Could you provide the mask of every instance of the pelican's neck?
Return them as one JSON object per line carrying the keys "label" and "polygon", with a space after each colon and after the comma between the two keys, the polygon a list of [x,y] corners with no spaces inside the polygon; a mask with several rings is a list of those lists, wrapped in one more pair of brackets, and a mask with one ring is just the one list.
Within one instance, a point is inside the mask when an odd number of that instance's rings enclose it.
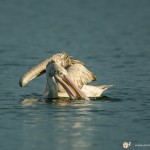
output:
{"label": "pelican's neck", "polygon": [[47,81],[46,87],[44,95],[46,98],[58,98],[58,90],[56,82],[54,78],[55,77],[51,77],[47,74],[46,73]]}

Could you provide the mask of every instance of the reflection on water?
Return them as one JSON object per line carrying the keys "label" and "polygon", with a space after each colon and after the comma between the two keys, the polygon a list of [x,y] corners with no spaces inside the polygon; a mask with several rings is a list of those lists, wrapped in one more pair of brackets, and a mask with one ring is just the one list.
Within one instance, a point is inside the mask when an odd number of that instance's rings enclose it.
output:
{"label": "reflection on water", "polygon": [[40,101],[39,99],[32,98],[28,99],[30,98],[25,98],[27,99],[23,99],[21,102],[21,105],[24,106],[33,106],[37,105]]}
{"label": "reflection on water", "polygon": [[[65,149],[83,148],[87,148],[91,146],[91,142],[95,137],[95,125],[97,124],[93,123],[96,121],[93,115],[92,108],[92,103],[83,101],[78,102],[74,101],[69,107],[64,106],[62,107],[58,104],[53,105],[53,103],[48,103],[40,107],[36,105],[38,107],[33,107],[33,110],[31,109],[32,107],[28,107],[28,109],[23,109],[23,113],[29,115],[25,117],[24,117],[22,125],[23,134],[24,140],[23,147],[29,148],[26,146],[34,143],[38,143],[33,147],[38,149],[41,147],[40,144],[44,144],[45,146],[44,147],[50,148],[50,147],[55,145],[54,143],[58,143],[57,148],[61,149],[62,146]],[[39,103],[39,100],[32,99],[28,99],[31,103],[31,101]],[[49,147],[46,146],[49,142],[51,143]],[[27,101],[27,99],[24,100]],[[39,137],[36,136],[39,135]]]}
{"label": "reflection on water", "polygon": [[[118,122],[110,122],[111,115],[117,115],[116,110],[112,112],[111,108],[113,104],[109,105],[108,101],[112,103],[114,102],[109,100],[112,99],[105,96],[99,100],[88,101],[82,100],[75,100],[71,101],[71,102],[67,100],[67,104],[63,99],[55,101],[47,102],[43,101],[42,99],[30,98],[22,100],[21,103],[24,106],[35,106],[33,107],[26,107],[21,111],[28,116],[24,116],[22,125],[23,135],[25,141],[23,145],[27,148],[31,144],[36,143],[33,148],[37,148],[38,149],[42,148],[39,143],[44,144],[45,148],[55,147],[55,143],[58,143],[57,148],[60,149],[63,147],[65,149],[91,149],[95,145],[103,144],[105,137],[110,137],[109,128],[114,127],[118,127]],[[103,134],[101,139],[97,139],[97,135],[101,135],[104,127],[108,127],[108,132],[106,131],[106,135]],[[45,146],[49,144],[49,141],[51,146],[49,147]],[[111,134],[115,134],[112,132],[111,130]],[[104,136],[104,140],[102,137]]]}
{"label": "reflection on water", "polygon": [[102,102],[106,101],[104,102],[117,102],[121,100],[122,99],[116,98],[111,98],[106,96],[102,96],[100,97],[90,97],[91,101],[83,100],[71,100],[67,97],[62,97],[58,99],[46,99],[30,98],[26,98],[20,101],[21,105],[24,106],[35,106],[39,104],[45,103],[50,104],[54,104],[60,106],[86,106],[94,104],[98,103],[97,104],[101,101]]}

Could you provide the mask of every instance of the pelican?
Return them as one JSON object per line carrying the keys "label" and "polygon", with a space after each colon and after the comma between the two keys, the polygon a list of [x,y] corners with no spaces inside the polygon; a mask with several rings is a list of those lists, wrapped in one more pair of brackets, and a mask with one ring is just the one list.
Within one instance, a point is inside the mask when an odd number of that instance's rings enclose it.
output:
{"label": "pelican", "polygon": [[113,85],[88,85],[86,84],[96,80],[96,78],[94,74],[86,68],[82,62],[73,58],[73,57],[64,52],[56,54],[49,58],[32,68],[20,78],[19,83],[21,87],[25,86],[30,81],[36,77],[40,76],[41,75],[46,72],[47,83],[45,88],[44,97],[47,98],[69,97],[71,98],[69,99],[79,99],[90,100],[90,97],[100,97],[102,93],[110,87]]}

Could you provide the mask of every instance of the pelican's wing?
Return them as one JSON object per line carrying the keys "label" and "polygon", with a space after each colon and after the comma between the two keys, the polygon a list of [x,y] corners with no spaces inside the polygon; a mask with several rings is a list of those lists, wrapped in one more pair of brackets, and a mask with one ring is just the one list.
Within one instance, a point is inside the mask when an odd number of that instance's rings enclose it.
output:
{"label": "pelican's wing", "polygon": [[95,75],[87,69],[84,65],[80,64],[75,64],[71,66],[67,69],[68,74],[67,76],[80,88],[82,88],[84,84],[88,83],[92,81],[95,81],[96,79]]}
{"label": "pelican's wing", "polygon": [[43,75],[41,74],[45,73],[45,70],[48,63],[49,62],[53,60],[54,61],[58,64],[59,64],[65,68],[66,68],[74,64],[83,64],[83,63],[79,61],[74,59],[73,57],[68,55],[68,54],[64,52],[62,53],[58,53],[47,59],[43,61],[37,65],[32,68],[28,71],[21,77],[19,82],[20,86],[24,86],[31,80],[38,76]]}

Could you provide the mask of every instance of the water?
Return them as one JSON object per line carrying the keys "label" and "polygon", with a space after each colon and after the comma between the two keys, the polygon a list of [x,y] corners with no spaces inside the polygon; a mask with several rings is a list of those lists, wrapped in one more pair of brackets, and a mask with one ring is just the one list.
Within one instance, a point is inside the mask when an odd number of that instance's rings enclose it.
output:
{"label": "water", "polygon": [[[126,141],[131,143],[130,149],[149,149],[150,147],[138,147],[134,144],[150,144],[150,134],[149,130],[150,124],[150,83],[150,41],[150,0],[127,0],[123,1],[117,0],[97,0],[93,1],[87,0],[78,0],[74,1],[64,0],[60,1],[44,0],[28,0],[24,1],[14,0],[0,0],[0,16],[1,20],[0,25],[0,100],[0,147],[4,150],[46,150],[50,149],[65,150],[76,150],[81,149],[90,150],[92,149],[97,150],[101,149],[106,150],[110,149],[115,150],[123,149],[121,144]],[[105,92],[103,99],[87,102],[83,101],[75,102],[71,104],[61,105],[53,103],[49,103],[35,102],[31,105],[22,105],[21,101],[25,99],[34,100],[41,99],[45,85],[45,76],[33,80],[30,84],[23,88],[19,87],[18,83],[20,76],[33,66],[53,54],[62,51],[68,52],[74,57],[84,62],[89,69],[94,72],[97,77],[97,83],[116,85],[109,90]]]}

